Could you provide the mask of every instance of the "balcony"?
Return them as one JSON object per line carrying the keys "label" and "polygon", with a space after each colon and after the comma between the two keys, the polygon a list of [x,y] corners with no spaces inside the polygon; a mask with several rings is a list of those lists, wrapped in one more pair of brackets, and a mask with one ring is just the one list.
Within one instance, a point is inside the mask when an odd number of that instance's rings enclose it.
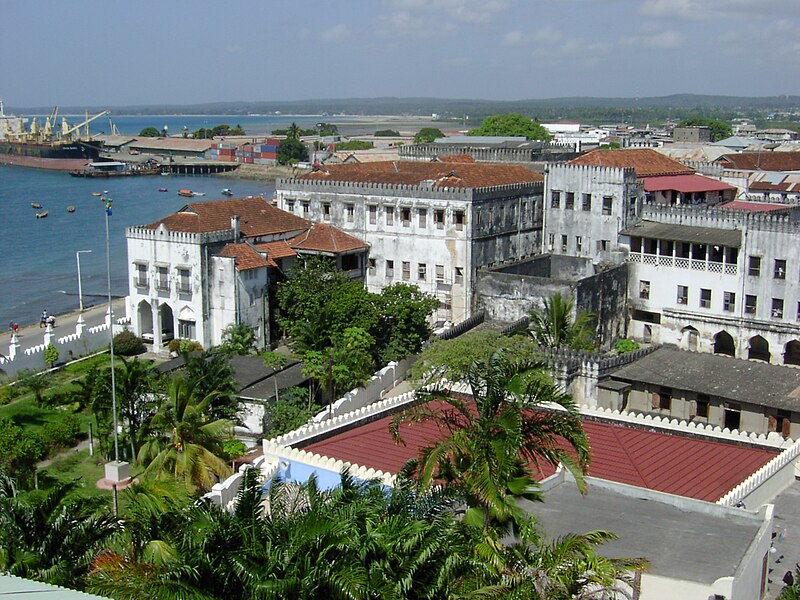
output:
{"label": "balcony", "polygon": [[737,265],[735,264],[671,256],[632,252],[628,254],[627,262],[636,263],[654,266],[663,266],[683,269],[687,269],[719,274],[732,275],[737,275]]}

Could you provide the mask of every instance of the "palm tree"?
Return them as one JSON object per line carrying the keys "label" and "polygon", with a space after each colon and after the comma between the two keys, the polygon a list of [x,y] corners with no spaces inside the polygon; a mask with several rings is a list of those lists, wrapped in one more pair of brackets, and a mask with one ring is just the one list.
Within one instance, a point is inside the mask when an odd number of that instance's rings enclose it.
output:
{"label": "palm tree", "polygon": [[[437,392],[427,397],[444,402],[444,408],[431,407],[429,402],[398,416],[392,423],[393,436],[400,442],[399,424],[426,421],[435,422],[447,436],[441,441],[424,449],[411,472],[424,487],[439,480],[463,490],[467,498],[466,522],[483,527],[485,533],[498,524],[512,525],[526,520],[515,498],[538,499],[537,486],[530,464],[537,466],[543,462],[555,466],[561,463],[573,473],[581,490],[586,489],[582,478],[589,461],[589,448],[577,409],[570,396],[559,391],[545,372],[543,364],[528,360],[509,360],[502,350],[497,350],[485,362],[475,362],[469,370],[467,379],[473,394],[467,398],[446,392]],[[545,408],[546,404],[557,405],[561,410]]]}
{"label": "palm tree", "polygon": [[145,433],[143,430],[155,410],[155,406],[152,399],[153,385],[153,378],[151,366],[148,362],[142,361],[135,357],[131,360],[126,360],[125,357],[120,356],[123,368],[116,375],[117,396],[119,401],[120,414],[128,429],[127,440],[130,445],[131,457],[136,457]]}
{"label": "palm tree", "polygon": [[288,126],[287,133],[287,138],[292,139],[299,139],[301,135],[301,130],[299,126],[293,121],[289,127]]}
{"label": "palm tree", "polygon": [[12,479],[0,472],[0,571],[21,577],[78,589],[82,588],[85,577],[93,560],[105,543],[118,530],[119,524],[109,513],[99,511],[108,504],[103,498],[84,498],[73,494],[77,487],[77,482],[59,483],[45,492],[19,492]]}
{"label": "palm tree", "polygon": [[574,306],[572,301],[564,297],[559,292],[544,301],[544,308],[532,311],[530,315],[530,331],[535,343],[544,348],[554,348],[567,347],[578,350],[592,350],[595,346],[593,321],[596,315],[590,312],[584,312],[576,315],[574,321],[571,320]]}
{"label": "palm tree", "polygon": [[182,376],[177,375],[169,382],[167,395],[151,422],[152,436],[140,449],[137,459],[140,464],[146,466],[144,476],[164,474],[183,481],[190,491],[207,490],[218,480],[226,477],[231,473],[224,458],[223,442],[232,436],[232,424],[225,419],[210,420],[208,414],[209,406],[213,399],[213,393],[199,399]]}

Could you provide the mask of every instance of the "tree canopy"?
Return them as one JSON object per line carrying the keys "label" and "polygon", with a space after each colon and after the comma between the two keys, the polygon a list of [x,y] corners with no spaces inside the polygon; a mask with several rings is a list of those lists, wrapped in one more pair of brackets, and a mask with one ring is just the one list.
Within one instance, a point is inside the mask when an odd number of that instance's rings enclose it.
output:
{"label": "tree canopy", "polygon": [[294,164],[298,162],[304,162],[309,160],[309,153],[306,145],[295,137],[287,137],[280,142],[277,151],[277,159],[279,163],[283,165]]}
{"label": "tree canopy", "polygon": [[485,118],[481,126],[468,132],[469,136],[503,136],[524,137],[529,140],[534,140],[549,141],[552,137],[542,125],[527,117],[514,113],[489,116]]}
{"label": "tree canopy", "polygon": [[421,144],[430,143],[434,141],[435,139],[445,137],[443,132],[440,129],[431,127],[425,127],[418,131],[414,138],[414,144]]}
{"label": "tree canopy", "polygon": [[361,140],[348,140],[350,141],[340,142],[335,144],[335,149],[344,151],[351,150],[364,150],[371,149],[375,146],[372,142]]}
{"label": "tree canopy", "polygon": [[239,125],[232,127],[228,124],[223,123],[215,126],[212,128],[201,128],[192,133],[192,138],[197,139],[211,139],[218,136],[222,137],[231,136],[238,136],[245,135],[245,130]]}
{"label": "tree canopy", "polygon": [[159,137],[162,133],[154,127],[145,127],[140,131],[139,136],[142,137]]}
{"label": "tree canopy", "polygon": [[595,349],[594,313],[586,312],[578,313],[573,317],[574,305],[572,301],[557,293],[544,301],[543,308],[533,310],[530,315],[530,331],[533,338],[538,345],[545,348],[552,348],[567,347],[577,350],[589,351]]}
{"label": "tree canopy", "polygon": [[709,127],[710,129],[712,142],[718,141],[726,138],[732,136],[732,128],[730,124],[720,119],[715,119],[699,117],[694,117],[682,120],[679,124],[678,127]]}

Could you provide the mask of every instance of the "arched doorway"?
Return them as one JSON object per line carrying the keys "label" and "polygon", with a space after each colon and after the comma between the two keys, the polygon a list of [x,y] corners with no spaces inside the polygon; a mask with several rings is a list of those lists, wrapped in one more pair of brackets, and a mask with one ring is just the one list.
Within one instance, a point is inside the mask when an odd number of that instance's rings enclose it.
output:
{"label": "arched doorway", "polygon": [[175,328],[174,321],[174,317],[172,309],[168,304],[161,304],[159,307],[160,319],[161,323],[162,343],[174,338],[174,332]]}
{"label": "arched doorway", "polygon": [[800,341],[796,340],[792,340],[785,345],[784,352],[784,364],[790,365],[800,365]]}
{"label": "arched doorway", "polygon": [[714,337],[714,353],[726,355],[734,357],[736,353],[735,348],[735,343],[733,337],[724,330],[717,333]]}
{"label": "arched doorway", "polygon": [[771,355],[769,349],[769,344],[766,339],[760,336],[755,336],[749,339],[749,346],[748,359],[762,360],[769,363]]}
{"label": "arched doorway", "polygon": [[151,304],[143,299],[139,304],[137,308],[138,336],[142,337],[146,337],[152,340],[154,331],[153,326],[153,318]]}
{"label": "arched doorway", "polygon": [[697,329],[692,326],[686,326],[681,330],[682,336],[682,347],[690,351],[698,351],[699,347],[699,333]]}

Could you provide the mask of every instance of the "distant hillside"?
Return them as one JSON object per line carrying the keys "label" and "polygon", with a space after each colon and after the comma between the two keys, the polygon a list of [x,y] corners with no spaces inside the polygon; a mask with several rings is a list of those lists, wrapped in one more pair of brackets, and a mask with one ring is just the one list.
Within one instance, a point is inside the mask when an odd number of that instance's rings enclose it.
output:
{"label": "distant hillside", "polygon": [[[698,115],[723,118],[764,115],[770,112],[800,110],[800,96],[752,97],[676,94],[671,96],[640,98],[611,98],[577,97],[504,101],[468,99],[414,98],[385,97],[381,98],[318,99],[295,101],[216,102],[189,105],[107,106],[84,106],[62,107],[62,113],[98,112],[105,109],[117,114],[154,115],[179,114],[215,114],[236,115],[280,113],[286,114],[353,115],[396,115],[427,116],[436,113],[445,118],[460,119],[467,115],[471,120],[503,112],[517,112],[543,121],[565,119],[579,119],[591,122],[616,121],[636,122],[680,118],[689,115]],[[48,113],[52,107],[13,108],[17,114]]]}

